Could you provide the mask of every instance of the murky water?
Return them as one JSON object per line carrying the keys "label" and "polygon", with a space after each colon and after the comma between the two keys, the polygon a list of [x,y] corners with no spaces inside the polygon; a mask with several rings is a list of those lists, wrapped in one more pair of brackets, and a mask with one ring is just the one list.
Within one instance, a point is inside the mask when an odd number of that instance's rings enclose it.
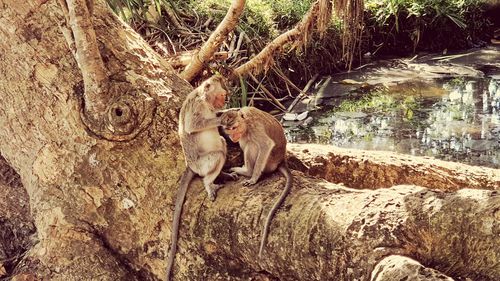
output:
{"label": "murky water", "polygon": [[484,78],[446,78],[410,81],[394,87],[382,88],[378,87],[366,93],[353,93],[330,99],[325,103],[330,105],[309,113],[310,117],[303,122],[291,122],[285,123],[288,138],[290,142],[332,144],[340,147],[373,150],[387,150],[414,155],[429,156],[451,161],[500,168],[500,75],[490,75]]}

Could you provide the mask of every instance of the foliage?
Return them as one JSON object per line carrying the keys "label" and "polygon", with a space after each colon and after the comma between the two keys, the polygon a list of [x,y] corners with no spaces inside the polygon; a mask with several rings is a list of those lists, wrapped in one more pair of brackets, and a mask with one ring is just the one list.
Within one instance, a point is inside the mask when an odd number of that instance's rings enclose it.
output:
{"label": "foliage", "polygon": [[413,118],[414,111],[420,107],[420,104],[415,99],[414,95],[396,94],[390,94],[387,89],[381,89],[364,95],[360,98],[355,100],[343,100],[335,110],[335,111],[346,112],[363,112],[372,113],[376,112],[381,113],[389,113],[397,111],[403,112],[404,119],[412,120]]}
{"label": "foliage", "polygon": [[374,45],[382,45],[382,50],[393,53],[404,53],[419,50],[432,50],[453,49],[471,47],[475,41],[481,40],[490,25],[488,19],[482,17],[482,1],[478,0],[368,0],[366,4],[368,29]]}
{"label": "foliage", "polygon": [[[240,27],[248,34],[252,36],[269,37],[273,37],[279,34],[279,30],[285,29],[299,21],[309,8],[313,1],[309,0],[300,1],[288,0],[278,0],[274,1],[266,0],[247,0],[244,13],[240,21]],[[182,8],[195,14],[200,17],[205,19],[212,18],[213,27],[219,23],[224,17],[232,1],[228,0],[171,0],[169,1],[173,7]],[[117,0],[127,2],[132,0]],[[154,0],[164,2],[167,0]]]}
{"label": "foliage", "polygon": [[162,11],[162,7],[167,4],[168,4],[168,0],[107,0],[109,5],[115,13],[119,15],[122,19],[129,23],[134,20],[148,21],[151,11],[154,11],[160,15]]}
{"label": "foliage", "polygon": [[[365,26],[361,46],[356,40],[347,42],[350,56],[360,60],[360,54],[365,52],[401,55],[422,50],[429,51],[441,51],[446,48],[450,49],[470,47],[480,40],[488,31],[488,20],[482,16],[481,0],[365,0]],[[208,37],[225,15],[232,1],[228,0],[107,0],[114,11],[145,37],[160,53],[169,56],[183,50],[192,50],[198,48]],[[239,86],[234,92],[232,100],[235,105],[254,102],[253,98],[264,86],[277,97],[292,96],[298,94],[282,76],[289,78],[298,88],[302,88],[316,74],[327,75],[344,70],[347,58],[342,55],[346,48],[345,34],[342,33],[342,21],[334,17],[322,38],[315,34],[309,44],[300,49],[291,49],[276,60],[275,67],[253,79],[240,81]],[[222,62],[211,62],[209,67],[219,69],[221,64],[231,68],[241,65],[261,50],[274,38],[300,21],[314,1],[310,0],[297,1],[291,0],[247,0],[244,12],[237,31],[227,41],[221,51],[228,51],[230,45],[243,38],[237,54]],[[361,1],[336,0],[335,4],[342,3],[352,5]],[[173,17],[178,19],[178,24],[172,24]],[[241,36],[243,30],[247,36]],[[186,32],[182,33],[183,26]],[[353,24],[348,21],[346,25]]]}

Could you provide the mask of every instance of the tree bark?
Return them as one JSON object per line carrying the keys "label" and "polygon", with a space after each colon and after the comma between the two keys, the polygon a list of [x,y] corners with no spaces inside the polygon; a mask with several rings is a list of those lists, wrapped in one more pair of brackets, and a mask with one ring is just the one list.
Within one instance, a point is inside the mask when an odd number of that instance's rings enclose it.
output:
{"label": "tree bark", "polygon": [[340,148],[326,145],[310,144],[306,146],[298,144],[289,144],[288,147],[290,152],[289,163],[294,168],[314,177],[319,177],[334,183],[341,183],[352,188],[366,188],[373,189],[389,187],[396,185],[409,184],[445,191],[456,191],[463,188],[470,188],[500,190],[500,169],[472,166],[464,164],[439,160],[426,157],[419,157],[384,151],[369,151]]}
{"label": "tree bark", "polygon": [[[96,1],[92,18],[100,52],[111,82],[118,83],[124,94],[140,92],[155,105],[148,122],[135,124],[143,129],[128,139],[104,138],[91,132],[82,120],[83,77],[60,28],[65,19],[56,0],[28,1],[0,0],[0,138],[0,151],[11,167],[16,170],[27,192],[39,242],[31,248],[16,270],[23,279],[32,276],[42,280],[160,280],[164,278],[170,234],[170,224],[178,179],[185,166],[176,132],[178,110],[184,97],[192,87],[177,75],[169,65],[155,54],[140,37],[113,15],[102,1]],[[373,190],[356,190],[319,180],[306,178],[301,172],[295,172],[293,191],[273,221],[263,260],[256,259],[263,219],[285,182],[279,175],[264,178],[255,188],[247,189],[237,183],[229,184],[219,191],[217,200],[210,203],[198,179],[190,186],[182,217],[179,246],[174,271],[175,280],[246,280],[257,275],[284,280],[369,280],[376,265],[387,255],[405,255],[452,276],[462,276],[495,281],[500,274],[499,260],[500,202],[498,191],[465,189],[452,193],[444,193],[415,186],[402,186]],[[131,102],[130,107],[142,105]]]}
{"label": "tree bark", "polygon": [[103,1],[96,1],[93,20],[100,51],[112,82],[119,85],[124,97],[135,91],[144,93],[143,100],[154,100],[155,110],[148,127],[128,141],[108,141],[91,133],[82,121],[83,80],[75,59],[67,45],[62,32],[65,19],[57,1],[20,1],[0,0],[0,129],[0,151],[20,176],[29,196],[32,213],[38,232],[39,243],[32,249],[23,264],[26,270],[44,278],[54,280],[97,279],[106,280],[161,279],[164,275],[164,261],[170,234],[169,217],[177,179],[184,166],[182,157],[177,157],[180,151],[176,131],[177,113],[183,97],[192,87],[176,75],[171,67],[153,52],[145,42],[111,12]]}
{"label": "tree bark", "polygon": [[35,231],[29,208],[29,203],[26,191],[22,185],[20,177],[8,164],[4,158],[0,154],[0,278],[8,276],[22,257],[23,253],[31,247],[33,243],[32,239],[32,235]]}

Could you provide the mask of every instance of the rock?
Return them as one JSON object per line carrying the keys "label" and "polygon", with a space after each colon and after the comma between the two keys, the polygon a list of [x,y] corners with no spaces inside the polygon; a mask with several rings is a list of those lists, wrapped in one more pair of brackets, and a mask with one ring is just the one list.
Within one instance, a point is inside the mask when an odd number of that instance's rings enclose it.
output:
{"label": "rock", "polygon": [[392,255],[383,259],[377,264],[372,273],[371,280],[372,281],[405,280],[406,281],[418,281],[422,280],[431,281],[452,281],[455,280],[443,274],[438,271],[424,266],[418,262],[410,258],[397,255]]}

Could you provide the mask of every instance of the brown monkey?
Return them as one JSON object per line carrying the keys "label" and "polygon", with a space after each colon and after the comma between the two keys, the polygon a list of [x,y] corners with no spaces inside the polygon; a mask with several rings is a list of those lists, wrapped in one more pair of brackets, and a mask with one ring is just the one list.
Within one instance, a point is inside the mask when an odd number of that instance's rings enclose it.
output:
{"label": "brown monkey", "polygon": [[251,178],[244,181],[243,185],[247,186],[255,184],[259,179],[263,173],[271,173],[278,169],[286,177],[286,185],[279,198],[275,203],[268,214],[262,234],[259,252],[259,256],[261,256],[268,234],[271,221],[277,210],[283,202],[290,191],[292,183],[292,176],[286,162],[286,140],[283,128],[279,122],[270,114],[253,107],[244,107],[240,109],[230,109],[222,113],[221,118],[221,123],[224,130],[233,142],[239,142],[240,146],[244,153],[244,163],[243,167],[234,167],[230,169],[235,173]]}
{"label": "brown monkey", "polygon": [[188,186],[195,174],[202,177],[203,184],[210,200],[215,201],[216,192],[220,185],[214,184],[214,180],[220,175],[225,161],[227,152],[226,143],[223,137],[219,136],[218,127],[220,124],[220,117],[216,117],[216,111],[224,107],[227,93],[222,76],[213,76],[205,81],[197,88],[191,92],[183,103],[179,116],[179,125],[178,132],[185,157],[187,167],[180,180],[179,189],[176,201],[172,226],[171,246],[167,263],[167,280],[170,280],[171,271],[173,264],[177,246],[178,234],[180,217]]}

